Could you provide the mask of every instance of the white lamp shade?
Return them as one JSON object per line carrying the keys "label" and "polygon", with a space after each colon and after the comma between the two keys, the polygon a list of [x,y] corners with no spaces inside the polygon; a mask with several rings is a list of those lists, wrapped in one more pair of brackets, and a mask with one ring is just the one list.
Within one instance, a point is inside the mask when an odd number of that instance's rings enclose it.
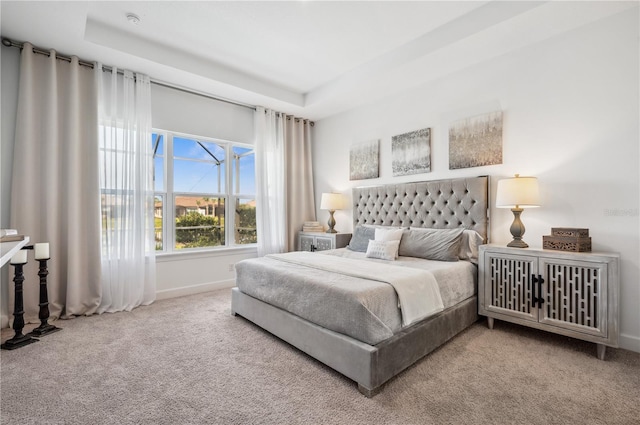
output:
{"label": "white lamp shade", "polygon": [[337,210],[344,209],[346,205],[345,199],[342,194],[336,193],[323,193],[321,199],[321,203],[320,208],[324,210]]}
{"label": "white lamp shade", "polygon": [[499,180],[497,186],[496,207],[503,208],[528,208],[540,206],[538,179],[534,177],[519,177],[517,174],[514,178]]}

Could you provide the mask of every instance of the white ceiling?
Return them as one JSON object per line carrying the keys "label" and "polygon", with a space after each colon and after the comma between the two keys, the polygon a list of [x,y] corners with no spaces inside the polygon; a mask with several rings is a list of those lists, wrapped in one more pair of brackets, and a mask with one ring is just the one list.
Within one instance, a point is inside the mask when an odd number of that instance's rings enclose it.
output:
{"label": "white ceiling", "polygon": [[[56,49],[60,53],[146,73],[156,80],[249,104],[261,105],[316,120],[439,78],[473,65],[522,48],[599,19],[637,7],[637,2],[420,1],[353,2],[295,1],[284,2],[160,1],[105,1],[43,2],[2,0],[0,33],[14,41],[28,41],[39,47]],[[142,21],[135,26],[126,20],[126,13],[138,14]]]}

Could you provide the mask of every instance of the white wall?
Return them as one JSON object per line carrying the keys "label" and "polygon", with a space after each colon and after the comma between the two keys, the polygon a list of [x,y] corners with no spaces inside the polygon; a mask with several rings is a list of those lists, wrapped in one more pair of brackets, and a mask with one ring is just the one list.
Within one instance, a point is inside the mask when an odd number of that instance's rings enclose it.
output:
{"label": "white wall", "polygon": [[[534,247],[541,247],[543,235],[550,234],[550,227],[585,227],[590,229],[594,250],[619,252],[621,256],[621,346],[640,352],[640,304],[639,147],[639,78],[638,14],[626,12],[512,53],[489,61],[395,96],[316,122],[314,138],[314,158],[315,190],[318,197],[324,191],[339,190],[349,195],[351,187],[398,182],[481,175],[491,175],[491,196],[495,197],[497,179],[517,173],[539,177],[543,207],[526,210],[521,217],[527,229],[523,239]],[[460,170],[448,170],[448,124],[456,119],[494,110],[504,110],[503,164]],[[391,163],[391,136],[426,127],[432,128],[432,173],[392,178]],[[380,179],[349,181],[349,145],[372,139],[380,139]],[[511,240],[509,229],[513,216],[509,209],[496,209],[491,207],[491,242],[505,244]],[[351,231],[351,211],[338,211],[335,215],[338,230]],[[319,220],[328,219],[327,211],[318,211]]]}
{"label": "white wall", "polygon": [[[254,138],[253,110],[240,106],[230,104],[152,84],[152,119],[154,128],[180,132],[244,143],[253,144]],[[223,287],[232,287],[235,283],[235,273],[232,265],[243,259],[255,257],[257,253],[256,248],[240,248],[231,250],[161,255],[156,256],[157,268],[157,295],[158,299],[190,294]]]}

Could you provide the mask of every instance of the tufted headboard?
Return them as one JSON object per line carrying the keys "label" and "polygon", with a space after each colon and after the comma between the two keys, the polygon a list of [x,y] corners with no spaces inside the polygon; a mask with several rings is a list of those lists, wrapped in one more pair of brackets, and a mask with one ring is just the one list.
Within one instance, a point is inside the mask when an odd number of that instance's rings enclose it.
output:
{"label": "tufted headboard", "polygon": [[354,225],[365,224],[412,227],[437,228],[441,229],[462,227],[477,231],[488,242],[488,176],[394,184],[379,186],[353,188],[353,211]]}

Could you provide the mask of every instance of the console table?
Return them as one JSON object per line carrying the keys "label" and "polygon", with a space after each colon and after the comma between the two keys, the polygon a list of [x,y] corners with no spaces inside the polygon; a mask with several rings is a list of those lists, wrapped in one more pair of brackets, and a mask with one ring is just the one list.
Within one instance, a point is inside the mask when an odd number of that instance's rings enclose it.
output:
{"label": "console table", "polygon": [[614,253],[571,252],[526,248],[512,248],[496,245],[482,245],[479,249],[479,280],[478,293],[479,303],[478,314],[488,317],[488,328],[493,328],[494,318],[597,343],[597,357],[604,361],[606,346],[618,347],[618,332],[619,255]]}

